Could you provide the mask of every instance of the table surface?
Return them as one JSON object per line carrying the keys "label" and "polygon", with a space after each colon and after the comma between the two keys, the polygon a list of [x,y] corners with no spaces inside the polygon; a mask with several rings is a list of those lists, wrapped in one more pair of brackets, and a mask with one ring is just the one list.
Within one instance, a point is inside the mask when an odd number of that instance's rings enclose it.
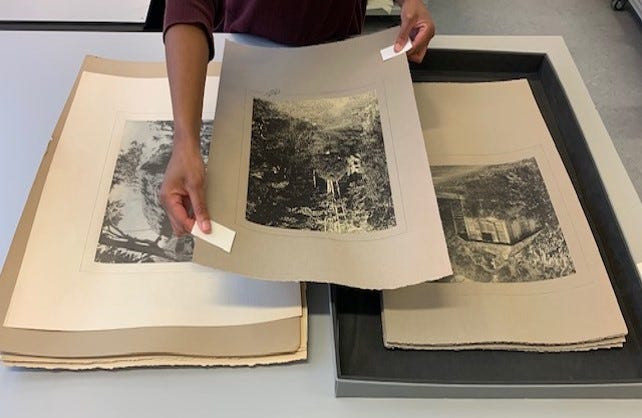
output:
{"label": "table surface", "polygon": [[[402,416],[433,417],[446,416],[473,417],[551,416],[570,417],[637,416],[642,408],[642,400],[473,400],[389,399],[338,399],[334,397],[334,369],[327,289],[322,285],[310,285],[310,313],[309,360],[304,363],[274,367],[202,369],[186,368],[139,369],[122,371],[66,372],[27,371],[0,366],[0,417],[27,417],[42,416],[59,417],[146,416],[155,417],[185,415],[192,416],[290,416],[379,417]],[[0,32],[0,45],[3,61],[0,71],[4,91],[0,97],[0,192],[4,196],[0,219],[0,263],[4,262],[12,237],[40,160],[84,56],[88,54],[117,59],[160,62],[163,58],[162,36],[158,33]],[[251,43],[262,43],[247,37],[236,37]]]}

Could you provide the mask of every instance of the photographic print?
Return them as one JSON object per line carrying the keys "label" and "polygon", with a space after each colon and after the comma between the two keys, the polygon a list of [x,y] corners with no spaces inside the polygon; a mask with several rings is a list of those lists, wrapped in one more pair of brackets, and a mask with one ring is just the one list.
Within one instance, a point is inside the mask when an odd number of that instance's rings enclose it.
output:
{"label": "photographic print", "polygon": [[574,265],[545,185],[535,159],[531,158],[503,164],[471,166],[431,166],[441,218],[454,274],[442,280],[449,282],[530,282],[558,278],[575,273]]}
{"label": "photographic print", "polygon": [[289,100],[253,99],[250,162],[247,196],[246,220],[260,225],[277,228],[326,232],[343,234],[386,230],[396,225],[378,104],[374,91],[341,97]]}
{"label": "photographic print", "polygon": [[[191,261],[194,244],[192,236],[178,238],[173,234],[169,220],[159,201],[159,193],[165,170],[171,155],[173,132],[173,121],[161,120],[127,120],[124,126],[120,149],[113,174],[110,190],[94,260],[101,263],[143,263]],[[206,164],[212,129],[212,120],[203,121],[201,132],[201,152]]]}

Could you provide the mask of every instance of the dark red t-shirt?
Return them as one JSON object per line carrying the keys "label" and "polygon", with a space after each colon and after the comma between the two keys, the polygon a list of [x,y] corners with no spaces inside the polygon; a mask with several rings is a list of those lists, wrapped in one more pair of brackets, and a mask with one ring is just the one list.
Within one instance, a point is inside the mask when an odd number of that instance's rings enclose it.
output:
{"label": "dark red t-shirt", "polygon": [[248,33],[269,39],[279,43],[295,46],[309,45],[342,39],[360,33],[363,27],[367,0],[166,0],[164,31],[173,25],[179,23],[194,24],[202,28],[207,37],[210,50],[210,60],[213,56],[213,43],[212,32],[217,31],[232,33]]}

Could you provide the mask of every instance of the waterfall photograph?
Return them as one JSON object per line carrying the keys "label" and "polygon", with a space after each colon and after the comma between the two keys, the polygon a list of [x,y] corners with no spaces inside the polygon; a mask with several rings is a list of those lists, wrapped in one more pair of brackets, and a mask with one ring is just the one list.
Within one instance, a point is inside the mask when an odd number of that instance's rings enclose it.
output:
{"label": "waterfall photograph", "polygon": [[[173,233],[169,219],[160,203],[159,192],[171,154],[173,133],[173,120],[126,120],[123,131],[120,149],[114,170],[100,235],[95,255],[95,261],[102,263],[142,263],[191,261],[194,243],[192,236],[176,237]],[[201,153],[206,164],[212,129],[212,120],[203,121],[201,132]]]}

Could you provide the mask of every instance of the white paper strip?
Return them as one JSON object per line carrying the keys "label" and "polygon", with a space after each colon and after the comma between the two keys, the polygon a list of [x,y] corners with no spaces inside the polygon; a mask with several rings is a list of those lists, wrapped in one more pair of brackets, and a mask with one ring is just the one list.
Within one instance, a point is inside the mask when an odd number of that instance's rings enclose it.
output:
{"label": "white paper strip", "polygon": [[236,232],[216,222],[211,221],[211,232],[208,234],[203,233],[196,223],[192,229],[191,234],[229,253],[232,247],[236,233]]}
{"label": "white paper strip", "polygon": [[408,40],[404,47],[398,52],[394,52],[394,45],[388,47],[383,49],[380,51],[382,58],[383,62],[389,59],[405,53],[406,52],[412,47],[412,44],[410,40]]}

